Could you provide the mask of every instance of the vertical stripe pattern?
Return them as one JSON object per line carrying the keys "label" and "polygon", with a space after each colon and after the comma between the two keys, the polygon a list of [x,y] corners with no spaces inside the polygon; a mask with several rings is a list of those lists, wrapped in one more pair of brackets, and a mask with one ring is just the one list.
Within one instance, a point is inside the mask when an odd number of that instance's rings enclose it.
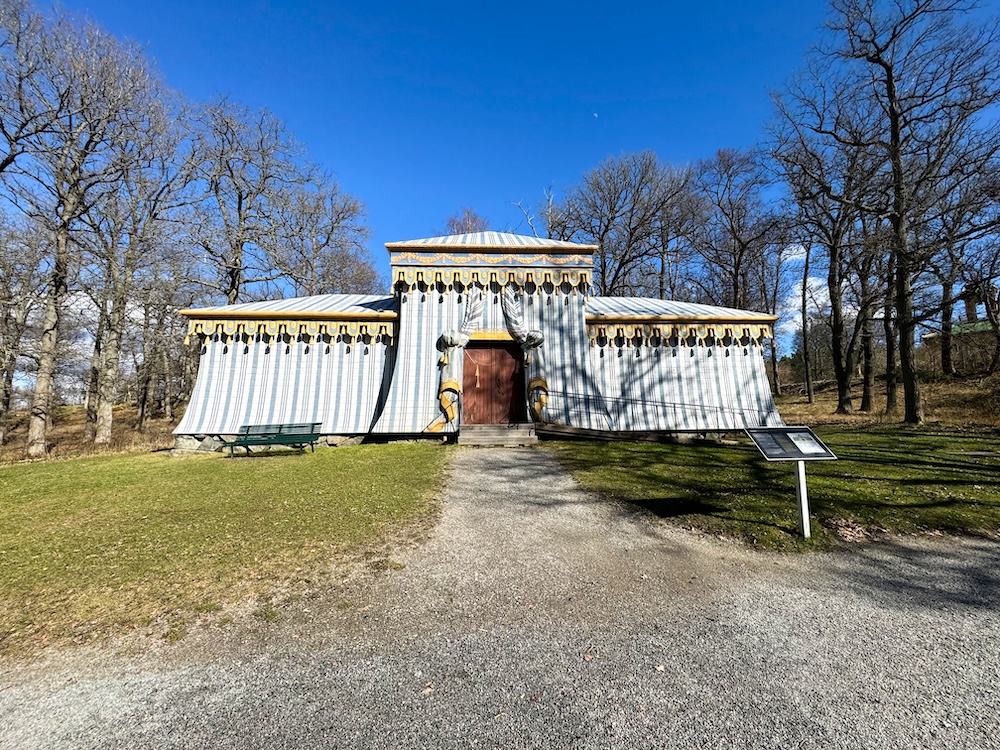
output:
{"label": "vertical stripe pattern", "polygon": [[305,343],[275,339],[268,345],[258,341],[249,345],[208,339],[205,343],[195,388],[183,419],[174,432],[178,434],[228,435],[236,433],[241,426],[251,424],[321,422],[323,434],[363,434],[368,430],[375,412],[390,344],[373,341],[367,344],[360,340]]}
{"label": "vertical stripe pattern", "polygon": [[[415,288],[401,293],[399,325],[396,340],[396,359],[385,405],[371,432],[378,434],[419,434],[441,413],[438,397],[442,351],[438,347],[440,336],[446,331],[459,329],[464,319],[469,294],[460,294],[450,289],[442,292],[432,289],[425,291]],[[456,423],[449,423],[443,429],[444,434],[457,430]],[[461,362],[457,366],[458,379],[461,383]],[[461,357],[461,350],[457,348],[453,356]]]}
{"label": "vertical stripe pattern", "polygon": [[779,426],[783,424],[773,401],[760,347],[718,344],[707,346],[617,346],[610,343],[591,346],[589,356],[595,376],[611,417],[613,429],[619,431],[728,431],[761,426]]}

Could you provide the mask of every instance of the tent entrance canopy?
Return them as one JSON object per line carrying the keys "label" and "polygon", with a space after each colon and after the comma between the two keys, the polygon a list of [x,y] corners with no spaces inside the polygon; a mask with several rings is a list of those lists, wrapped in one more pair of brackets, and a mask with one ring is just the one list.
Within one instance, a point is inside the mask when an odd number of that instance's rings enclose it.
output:
{"label": "tent entrance canopy", "polygon": [[523,355],[519,345],[511,343],[477,341],[470,343],[464,348],[462,406],[462,422],[466,424],[513,424],[526,420]]}

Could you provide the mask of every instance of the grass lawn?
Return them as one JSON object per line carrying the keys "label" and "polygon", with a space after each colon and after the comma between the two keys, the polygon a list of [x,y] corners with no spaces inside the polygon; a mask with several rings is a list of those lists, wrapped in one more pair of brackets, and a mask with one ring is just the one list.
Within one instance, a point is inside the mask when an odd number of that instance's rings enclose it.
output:
{"label": "grass lawn", "polygon": [[171,457],[168,453],[102,456],[0,467],[0,652],[22,651],[46,643],[81,640],[165,621],[168,636],[183,634],[184,623],[200,613],[213,612],[234,601],[275,591],[275,587],[312,581],[333,570],[337,556],[383,542],[404,527],[433,513],[447,450],[417,443],[319,449],[313,454],[278,453],[231,460],[218,454]]}
{"label": "grass lawn", "polygon": [[837,455],[840,460],[808,463],[806,469],[814,539],[807,543],[799,538],[794,463],[767,463],[749,441],[734,446],[681,444],[561,442],[555,446],[558,457],[586,488],[626,503],[646,508],[671,523],[742,540],[765,548],[809,548],[830,546],[839,536],[854,538],[879,530],[907,533],[936,530],[958,533],[995,533],[1000,532],[1000,435],[996,434],[894,427],[823,427],[815,430]]}

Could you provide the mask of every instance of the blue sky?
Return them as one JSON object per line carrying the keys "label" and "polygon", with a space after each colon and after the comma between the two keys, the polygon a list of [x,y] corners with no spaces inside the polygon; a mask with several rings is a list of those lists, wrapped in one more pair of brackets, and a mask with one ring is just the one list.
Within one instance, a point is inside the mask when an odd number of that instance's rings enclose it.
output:
{"label": "blue sky", "polygon": [[607,157],[651,148],[665,161],[682,164],[710,156],[721,147],[751,147],[761,136],[770,111],[769,92],[782,84],[801,64],[805,50],[817,40],[828,6],[818,0],[775,0],[771,2],[587,3],[321,2],[317,0],[262,2],[63,0],[65,9],[86,15],[116,35],[141,44],[170,85],[199,101],[223,94],[252,107],[266,107],[282,119],[320,165],[336,175],[342,188],[364,200],[373,234],[370,248],[384,274],[388,268],[384,242],[443,234],[446,219],[466,206],[488,219],[493,229],[531,233],[513,202],[537,205],[549,186],[559,192]]}

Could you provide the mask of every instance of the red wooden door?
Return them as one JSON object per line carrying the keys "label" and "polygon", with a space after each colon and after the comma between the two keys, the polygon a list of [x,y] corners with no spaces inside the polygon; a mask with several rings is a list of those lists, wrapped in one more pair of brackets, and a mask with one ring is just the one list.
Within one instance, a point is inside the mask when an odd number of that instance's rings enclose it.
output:
{"label": "red wooden door", "polygon": [[520,348],[515,344],[496,344],[478,345],[470,343],[464,350],[463,391],[462,421],[467,424],[507,424],[523,421],[525,413],[523,359]]}

